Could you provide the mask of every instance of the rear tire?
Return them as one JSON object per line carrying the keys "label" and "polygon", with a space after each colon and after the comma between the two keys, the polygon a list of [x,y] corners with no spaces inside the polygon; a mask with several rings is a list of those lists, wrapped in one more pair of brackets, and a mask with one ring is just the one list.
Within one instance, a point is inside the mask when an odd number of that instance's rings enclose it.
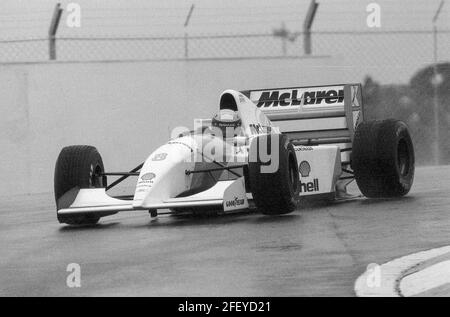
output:
{"label": "rear tire", "polygon": [[358,186],[363,195],[370,198],[381,198],[400,197],[406,195],[410,190],[413,183],[415,167],[414,151],[412,141],[407,127],[405,123],[401,121],[392,119],[363,122],[356,129],[353,145],[352,156],[352,166]]}
{"label": "rear tire", "polygon": [[[104,172],[104,168],[102,159],[99,153],[95,147],[84,145],[76,145],[63,148],[58,157],[55,168],[54,183],[54,190],[57,209],[66,208],[71,204],[71,198],[75,199],[76,195],[72,195],[68,192],[77,192],[78,189],[87,188],[99,188],[106,187],[106,176],[96,176]],[[58,222],[74,225],[78,225],[95,224],[99,221],[100,217],[90,214],[75,216],[62,216],[57,213]]]}
{"label": "rear tire", "polygon": [[[268,215],[277,215],[290,213],[296,209],[299,191],[299,179],[298,166],[294,147],[285,135],[262,135],[253,140],[250,151],[249,165],[248,172],[250,188],[253,198],[258,210],[262,213]],[[259,147],[263,144],[267,144],[266,149],[271,149],[271,138],[278,138],[278,144],[279,164],[276,172],[265,173],[261,172],[261,167],[270,165],[272,158],[268,163],[263,163],[259,154]]]}

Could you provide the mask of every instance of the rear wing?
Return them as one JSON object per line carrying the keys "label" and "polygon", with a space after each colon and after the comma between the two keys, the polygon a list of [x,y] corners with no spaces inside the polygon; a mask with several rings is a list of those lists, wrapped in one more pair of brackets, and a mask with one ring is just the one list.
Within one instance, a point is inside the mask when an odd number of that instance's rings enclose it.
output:
{"label": "rear wing", "polygon": [[343,144],[352,143],[356,126],[364,120],[364,115],[362,99],[362,89],[361,84],[344,84],[335,85],[304,87],[274,88],[240,91],[257,105],[275,125],[296,144],[309,145],[338,143]]}

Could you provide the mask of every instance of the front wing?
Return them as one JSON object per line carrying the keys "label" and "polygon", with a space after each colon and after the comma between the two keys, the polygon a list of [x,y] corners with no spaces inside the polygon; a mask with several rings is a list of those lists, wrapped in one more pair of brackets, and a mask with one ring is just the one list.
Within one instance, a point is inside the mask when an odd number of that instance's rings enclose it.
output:
{"label": "front wing", "polygon": [[214,186],[204,191],[190,196],[169,198],[140,207],[133,207],[133,200],[127,200],[115,198],[108,195],[104,188],[74,189],[65,194],[72,196],[72,199],[66,199],[67,203],[60,205],[57,211],[58,215],[65,216],[71,216],[91,214],[101,216],[110,215],[118,212],[140,210],[170,209],[183,208],[208,207],[222,207],[224,212],[231,212],[236,210],[247,209],[249,206],[249,198],[251,201],[251,194],[246,194],[244,178],[241,177],[235,180],[223,181],[217,182]]}

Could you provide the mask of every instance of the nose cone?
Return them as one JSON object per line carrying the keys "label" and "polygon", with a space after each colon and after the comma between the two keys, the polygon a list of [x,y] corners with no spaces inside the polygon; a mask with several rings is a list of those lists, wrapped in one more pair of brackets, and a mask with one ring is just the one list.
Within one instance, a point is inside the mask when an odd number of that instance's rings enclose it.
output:
{"label": "nose cone", "polygon": [[161,205],[165,200],[176,196],[189,188],[191,176],[186,175],[185,171],[194,167],[194,160],[193,155],[196,151],[196,144],[194,139],[189,136],[185,136],[171,141],[159,148],[150,155],[145,162],[141,170],[136,187],[133,204],[134,208],[150,208],[155,205]]}

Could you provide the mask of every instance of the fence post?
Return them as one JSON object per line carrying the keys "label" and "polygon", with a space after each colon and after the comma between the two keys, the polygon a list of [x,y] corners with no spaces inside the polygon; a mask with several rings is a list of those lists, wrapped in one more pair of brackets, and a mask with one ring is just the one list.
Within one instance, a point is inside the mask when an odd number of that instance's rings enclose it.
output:
{"label": "fence post", "polygon": [[303,26],[304,42],[304,54],[309,56],[312,52],[311,45],[311,29],[314,18],[319,4],[314,0],[311,0],[311,2],[306,16],[304,22]]}
{"label": "fence post", "polygon": [[56,60],[56,34],[59,24],[62,13],[61,4],[57,3],[53,12],[53,14],[51,22],[48,33],[49,39],[49,60]]}
{"label": "fence post", "polygon": [[[192,4],[186,17],[186,19],[184,24],[184,28],[186,29],[190,21],[190,19],[192,15],[193,11],[196,5]],[[188,48],[188,34],[189,33],[185,32],[185,59],[188,59],[189,55]]]}

